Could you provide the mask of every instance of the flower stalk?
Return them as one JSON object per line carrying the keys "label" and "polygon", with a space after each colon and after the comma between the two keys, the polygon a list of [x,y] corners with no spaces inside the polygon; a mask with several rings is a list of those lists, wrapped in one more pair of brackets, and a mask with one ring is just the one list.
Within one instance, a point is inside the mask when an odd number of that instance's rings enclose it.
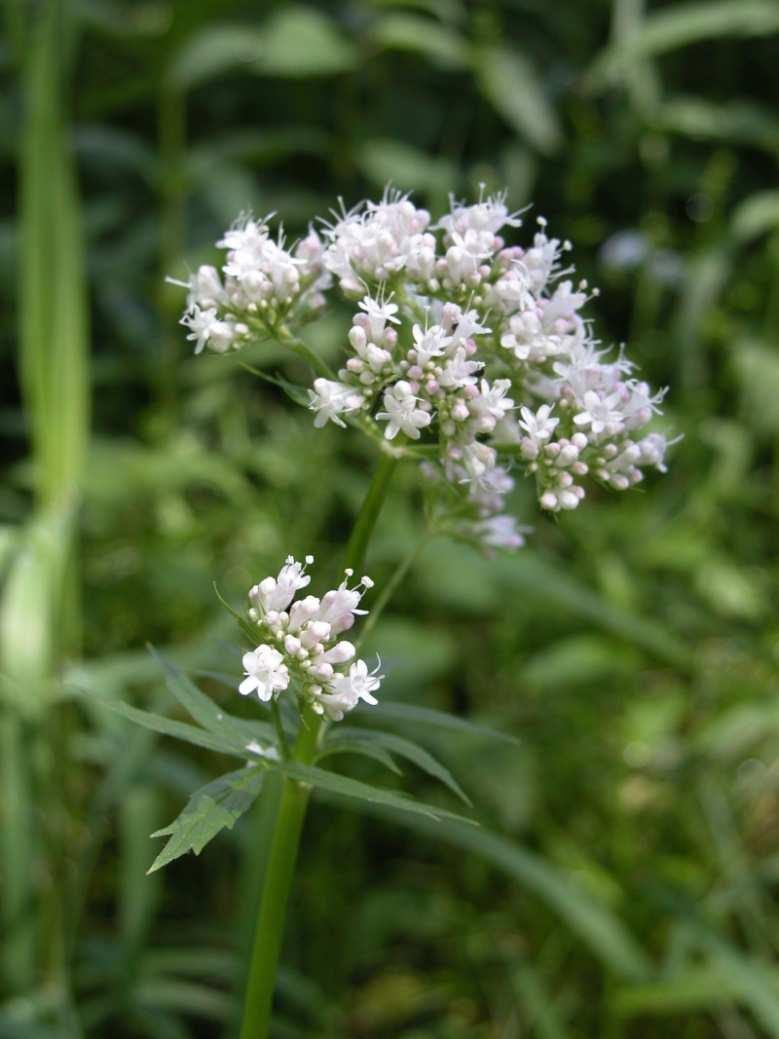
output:
{"label": "flower stalk", "polygon": [[[247,982],[240,1039],[264,1039],[268,1034],[277,969],[283,938],[286,913],[310,791],[306,784],[284,777],[260,899]],[[357,572],[362,568],[370,540],[399,459],[383,452],[359,512],[346,549],[346,567]],[[298,737],[289,755],[292,761],[305,765],[313,763],[326,720],[308,706],[302,712]],[[283,732],[278,703],[272,701],[274,724]],[[287,741],[285,736],[280,749],[284,753]]]}

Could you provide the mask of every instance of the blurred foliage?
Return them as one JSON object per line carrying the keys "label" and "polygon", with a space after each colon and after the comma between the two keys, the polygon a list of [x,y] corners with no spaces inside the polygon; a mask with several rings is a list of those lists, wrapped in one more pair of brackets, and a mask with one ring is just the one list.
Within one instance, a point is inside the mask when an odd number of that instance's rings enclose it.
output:
{"label": "blurred foliage", "polygon": [[[7,474],[0,492],[4,948],[0,1036],[196,1037],[228,1034],[268,820],[259,812],[202,853],[146,878],[155,850],[147,835],[179,812],[187,792],[215,775],[212,758],[106,716],[96,702],[132,696],[150,710],[170,711],[147,640],[193,670],[222,670],[234,660],[236,636],[213,594],[212,580],[232,602],[286,553],[315,552],[333,571],[373,462],[366,447],[332,429],[314,432],[308,417],[229,358],[190,358],[176,323],[181,293],[162,282],[212,255],[212,242],[240,210],[277,211],[293,236],[342,196],[349,204],[393,181],[438,210],[449,194],[505,185],[516,208],[532,201],[557,234],[574,240],[579,271],[603,290],[593,305],[604,341],[627,341],[653,383],[670,384],[669,415],[683,436],[666,476],[629,495],[600,495],[556,523],[537,515],[531,545],[514,559],[484,560],[457,545],[433,541],[420,555],[372,639],[384,654],[387,698],[483,721],[521,738],[519,747],[414,725],[460,779],[485,824],[482,832],[398,816],[355,817],[320,800],[307,825],[279,992],[276,1036],[467,1039],[778,1036],[779,733],[776,523],[779,516],[779,212],[776,92],[779,14],[775,0],[558,0],[382,0],[302,4],[215,0],[6,0],[2,11],[0,344],[7,373],[0,390]],[[421,534],[416,474],[409,469],[397,483],[371,554],[370,574],[387,580]],[[337,314],[312,331],[317,347],[334,356],[345,326]],[[307,376],[273,348],[257,348],[251,363]],[[83,237],[90,298],[89,371],[79,249]],[[403,780],[425,799],[433,780],[409,766]],[[92,385],[92,432],[84,449],[86,385]],[[233,705],[231,690],[207,678],[211,695]],[[358,780],[378,767],[362,761],[348,767]],[[531,497],[518,491],[516,507],[530,519]]]}

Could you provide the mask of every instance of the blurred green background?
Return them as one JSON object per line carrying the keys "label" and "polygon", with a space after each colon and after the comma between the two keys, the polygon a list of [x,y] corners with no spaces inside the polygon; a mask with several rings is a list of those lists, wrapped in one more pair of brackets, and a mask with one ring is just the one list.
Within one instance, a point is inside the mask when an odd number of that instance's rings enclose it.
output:
{"label": "blurred green background", "polygon": [[[212,580],[233,603],[288,553],[313,552],[334,569],[373,462],[369,448],[333,428],[315,432],[307,415],[227,358],[192,358],[177,323],[182,294],[162,281],[214,256],[212,243],[241,210],[277,211],[293,238],[341,195],[350,204],[392,182],[438,213],[449,195],[507,186],[512,208],[532,202],[557,235],[573,239],[578,270],[603,291],[590,308],[604,341],[625,342],[653,384],[669,384],[668,418],[680,434],[669,472],[630,494],[596,495],[557,523],[536,513],[530,492],[517,491],[515,508],[536,534],[515,558],[484,560],[465,547],[437,540],[424,550],[374,635],[388,675],[384,696],[448,710],[520,736],[519,749],[452,735],[429,739],[472,796],[484,829],[468,843],[438,826],[359,816],[317,801],[307,823],[279,985],[278,1037],[434,1039],[778,1037],[779,734],[776,521],[779,514],[779,189],[779,5],[773,0],[717,0],[693,4],[653,0],[358,0],[302,5],[225,0],[5,0],[2,9],[0,335],[5,476],[0,493],[0,928],[0,1037],[36,1039],[106,1036],[169,1039],[231,1035],[240,959],[262,856],[262,816],[148,879],[155,830],[223,763],[105,716],[97,701],[119,697],[173,712],[145,643],[151,641],[191,668],[234,668],[236,635],[213,593]],[[386,580],[423,532],[414,467],[397,480],[368,563],[372,577]],[[335,358],[349,317],[337,309],[310,331],[310,342]],[[267,345],[251,361],[302,380],[308,373]],[[410,771],[398,783],[430,798],[427,781]]]}

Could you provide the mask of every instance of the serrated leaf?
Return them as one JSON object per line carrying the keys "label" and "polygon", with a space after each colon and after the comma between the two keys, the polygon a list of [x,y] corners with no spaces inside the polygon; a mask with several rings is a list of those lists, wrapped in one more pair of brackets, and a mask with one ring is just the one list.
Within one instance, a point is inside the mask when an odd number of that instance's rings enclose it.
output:
{"label": "serrated leaf", "polygon": [[170,736],[203,748],[241,758],[246,758],[247,754],[245,748],[236,740],[226,736],[221,738],[203,729],[134,707],[121,701],[101,701],[102,705],[145,728],[161,734]]}
{"label": "serrated leaf", "polygon": [[451,714],[430,708],[402,703],[384,701],[370,712],[370,719],[366,712],[366,720],[375,719],[392,719],[424,728],[442,729],[455,731],[470,735],[519,745],[519,740],[511,734],[499,732]]}
{"label": "serrated leaf", "polygon": [[474,821],[435,806],[377,787],[313,766],[308,766],[295,762],[286,762],[279,766],[280,770],[290,777],[332,794],[426,817],[432,820],[441,820],[446,819],[476,825]]}
{"label": "serrated leaf", "polygon": [[392,733],[340,726],[332,735],[333,742],[354,746],[372,747],[375,751],[376,746],[410,761],[432,777],[441,782],[466,804],[471,805],[470,800],[448,769],[424,748],[411,741]]}
{"label": "serrated leaf", "polygon": [[189,851],[199,854],[208,842],[224,828],[231,829],[237,820],[251,805],[259,793],[265,772],[257,768],[245,768],[222,776],[201,788],[192,795],[182,813],[168,826],[153,833],[152,837],[170,836],[168,841],[147,872],[152,873]]}
{"label": "serrated leaf", "polygon": [[552,153],[559,147],[562,137],[557,117],[533,68],[522,55],[505,47],[483,47],[476,53],[475,60],[477,80],[483,93],[493,106],[519,133],[544,154]]}

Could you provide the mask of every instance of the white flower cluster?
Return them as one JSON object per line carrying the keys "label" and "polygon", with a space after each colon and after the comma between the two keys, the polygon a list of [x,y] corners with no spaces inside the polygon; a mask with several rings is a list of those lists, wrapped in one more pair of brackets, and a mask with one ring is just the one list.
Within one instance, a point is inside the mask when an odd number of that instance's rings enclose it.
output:
{"label": "white flower cluster", "polygon": [[374,583],[366,576],[353,588],[347,587],[353,571],[346,569],[346,578],[337,588],[327,592],[321,599],[311,595],[296,600],[297,593],[311,583],[305,567],[314,561],[312,556],[307,556],[303,565],[289,556],[276,577],[267,577],[249,590],[250,618],[258,626],[264,641],[242,659],[245,676],[238,689],[242,695],[256,694],[261,701],[269,701],[294,683],[300,695],[311,704],[316,713],[325,715],[332,720],[340,720],[361,701],[375,705],[377,701],[373,694],[380,687],[381,677],[361,659],[354,660],[356,649],[351,642],[338,638],[352,627],[356,617],[368,612],[358,608],[365,591]]}
{"label": "white flower cluster", "polygon": [[576,508],[586,494],[588,479],[621,491],[640,481],[647,466],[663,470],[668,442],[662,433],[647,430],[664,397],[633,375],[633,366],[621,352],[612,357],[597,342],[581,311],[593,295],[563,262],[572,245],[549,236],[542,217],[528,247],[505,244],[503,231],[520,227],[520,214],[510,212],[503,194],[480,198],[473,206],[451,200],[450,211],[436,224],[406,196],[388,190],[380,202],[365,202],[325,223],[321,240],[314,232],[291,254],[270,239],[266,225],[244,220],[219,243],[228,249],[224,286],[213,268],[201,268],[190,284],[190,305],[184,320],[198,344],[224,350],[254,329],[251,316],[264,313],[267,326],[307,297],[318,304],[331,276],[349,299],[360,300],[348,334],[349,355],[335,378],[316,378],[308,397],[316,425],[376,422],[387,439],[417,444],[444,528],[492,547],[517,548],[526,532],[504,508],[518,469],[534,478],[541,507],[554,512]]}
{"label": "white flower cluster", "polygon": [[331,281],[322,264],[323,244],[314,230],[291,251],[285,249],[283,231],[279,231],[277,239],[271,238],[268,222],[272,214],[261,221],[244,216],[215,244],[226,251],[226,261],[219,272],[214,266],[203,265],[184,283],[169,279],[173,283],[188,288],[187,305],[180,323],[190,330],[187,338],[195,342],[195,352],[200,353],[206,347],[220,353],[239,347],[258,334],[267,335],[295,308],[301,313],[315,311],[324,304],[323,290]]}
{"label": "white flower cluster", "polygon": [[365,412],[384,425],[385,436],[436,445],[442,475],[461,494],[453,510],[460,531],[492,547],[516,548],[523,543],[524,530],[502,509],[515,481],[510,471],[518,466],[535,477],[541,506],[552,511],[575,508],[585,495],[584,476],[621,490],[641,480],[644,466],[662,467],[667,442],[661,433],[640,433],[658,411],[663,396],[631,376],[632,366],[622,354],[611,362],[597,344],[580,312],[589,298],[584,281],[575,286],[562,262],[571,245],[549,237],[542,217],[530,247],[506,246],[500,231],[521,225],[518,214],[509,212],[504,196],[483,197],[471,206],[452,200],[450,212],[431,228],[428,212],[416,209],[408,198],[387,194],[382,202],[362,204],[325,230],[324,266],[336,275],[348,296],[364,291],[348,337],[351,353],[336,380],[317,378],[309,395],[317,426]]}

